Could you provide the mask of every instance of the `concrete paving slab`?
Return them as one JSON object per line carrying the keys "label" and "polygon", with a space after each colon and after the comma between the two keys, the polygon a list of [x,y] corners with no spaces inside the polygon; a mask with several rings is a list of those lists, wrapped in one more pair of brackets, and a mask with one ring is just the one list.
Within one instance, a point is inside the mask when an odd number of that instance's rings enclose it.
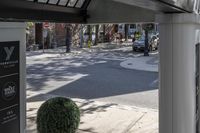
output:
{"label": "concrete paving slab", "polygon": [[[80,108],[81,112],[81,120],[80,124],[79,129],[76,133],[148,133],[158,133],[158,112],[157,110],[141,108],[130,106],[124,106],[116,104],[110,103],[92,101],[81,99],[73,99]],[[32,102],[28,102],[27,105],[27,133],[37,133],[36,128],[36,122],[35,124],[37,111],[38,109],[44,101],[43,99],[42,101]],[[45,96],[45,98],[49,98],[53,96]]]}

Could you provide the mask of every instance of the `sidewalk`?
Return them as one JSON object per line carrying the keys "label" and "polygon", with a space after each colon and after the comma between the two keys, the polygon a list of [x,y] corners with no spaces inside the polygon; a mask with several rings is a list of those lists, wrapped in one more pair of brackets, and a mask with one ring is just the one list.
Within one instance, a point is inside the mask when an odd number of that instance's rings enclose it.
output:
{"label": "sidewalk", "polygon": [[[78,133],[158,133],[158,110],[140,108],[136,107],[125,106],[116,104],[99,102],[85,100],[79,99],[73,99],[77,104],[80,108],[81,112],[81,120],[79,128]],[[39,99],[27,102],[27,133],[37,133],[36,128],[35,119],[36,121],[36,114],[38,109],[43,102],[49,98],[56,97],[51,95],[43,94],[42,96],[40,95]]]}
{"label": "sidewalk", "polygon": [[[131,53],[131,46],[124,46],[119,48],[113,49],[113,45],[110,45],[111,49],[103,46],[98,52],[98,48],[90,49],[75,49],[70,53],[65,53],[63,48],[51,50],[46,50],[44,54],[40,51],[27,52],[27,66],[45,63],[49,65],[46,65],[44,73],[47,72],[47,75],[38,73],[27,75],[30,81],[33,77],[39,81],[43,81],[43,84],[37,84],[35,89],[40,88],[38,91],[32,91],[33,86],[27,85],[27,133],[37,133],[36,128],[36,123],[35,123],[37,111],[41,104],[48,99],[57,96],[48,94],[48,92],[67,84],[77,80],[81,77],[88,76],[80,73],[75,73],[74,76],[65,74],[65,75],[61,74],[63,73],[63,68],[66,68],[66,65],[70,65],[73,67],[79,67],[82,65],[100,64],[104,61],[111,60],[117,60],[121,63],[121,67],[128,69],[145,70],[144,66],[149,65],[153,67],[146,67],[146,68],[151,68],[145,71],[152,71],[157,72],[158,58],[157,54],[153,55],[149,57],[142,57],[143,53]],[[76,133],[158,133],[158,110],[149,109],[130,106],[127,106],[105,102],[99,102],[90,100],[80,99],[73,99],[77,104],[80,108],[81,112],[81,120],[80,124],[79,129]],[[67,60],[68,60],[68,63],[59,65],[59,69],[62,73],[56,73],[61,77],[55,80],[49,72],[56,67],[55,61],[61,62]],[[87,60],[83,62],[69,61],[71,58],[82,59]],[[95,58],[102,59],[96,62],[93,59]],[[33,71],[36,69],[32,66],[31,70]],[[45,90],[46,86],[49,90]],[[141,99],[139,95],[139,100]],[[54,67],[50,66],[53,65]]]}
{"label": "sidewalk", "polygon": [[158,72],[159,60],[158,53],[156,52],[152,53],[151,52],[149,56],[140,56],[133,58],[129,58],[126,60],[120,63],[120,66],[127,69],[131,69],[144,71],[157,72]]}

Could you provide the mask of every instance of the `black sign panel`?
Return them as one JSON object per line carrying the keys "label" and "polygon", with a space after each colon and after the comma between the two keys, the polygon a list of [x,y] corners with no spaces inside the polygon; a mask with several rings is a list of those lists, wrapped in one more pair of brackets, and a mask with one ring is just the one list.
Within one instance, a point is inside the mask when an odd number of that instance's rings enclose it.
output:
{"label": "black sign panel", "polygon": [[0,132],[5,133],[20,133],[20,116],[19,111],[20,99],[20,86],[19,81],[20,83],[19,76],[19,52],[20,54],[19,46],[19,42],[0,42]]}

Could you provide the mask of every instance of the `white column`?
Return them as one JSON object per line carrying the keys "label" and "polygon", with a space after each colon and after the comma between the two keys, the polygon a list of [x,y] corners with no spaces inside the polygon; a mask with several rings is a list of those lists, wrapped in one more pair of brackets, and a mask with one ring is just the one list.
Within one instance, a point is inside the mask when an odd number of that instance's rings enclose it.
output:
{"label": "white column", "polygon": [[[21,42],[20,43],[20,55],[19,53],[20,61],[20,75],[19,73],[20,79],[20,88],[19,86],[20,94],[20,133],[25,133],[26,121],[25,117],[26,115],[26,95],[25,91],[26,85],[25,86],[26,76],[26,53],[25,55],[26,47],[25,49],[26,43],[26,24],[24,23],[5,22],[0,22],[0,42],[17,41]],[[1,52],[0,54],[2,54]]]}
{"label": "white column", "polygon": [[200,19],[198,15],[190,14],[172,14],[164,15],[166,14],[161,14],[156,16],[156,20],[159,24],[160,40],[160,44],[159,48],[160,52],[160,78],[159,101],[159,127],[160,133],[196,133],[196,99],[195,76],[195,46],[199,41]]}

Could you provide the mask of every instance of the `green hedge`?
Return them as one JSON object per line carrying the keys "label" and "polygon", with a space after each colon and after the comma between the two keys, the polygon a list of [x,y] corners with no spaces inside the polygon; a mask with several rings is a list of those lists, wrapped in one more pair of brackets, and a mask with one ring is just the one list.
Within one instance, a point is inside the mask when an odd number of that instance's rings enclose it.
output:
{"label": "green hedge", "polygon": [[59,97],[48,100],[43,104],[42,104],[38,111],[37,116],[37,127],[38,133],[75,133],[79,125],[80,121],[80,112],[78,106],[71,100],[67,98]]}

